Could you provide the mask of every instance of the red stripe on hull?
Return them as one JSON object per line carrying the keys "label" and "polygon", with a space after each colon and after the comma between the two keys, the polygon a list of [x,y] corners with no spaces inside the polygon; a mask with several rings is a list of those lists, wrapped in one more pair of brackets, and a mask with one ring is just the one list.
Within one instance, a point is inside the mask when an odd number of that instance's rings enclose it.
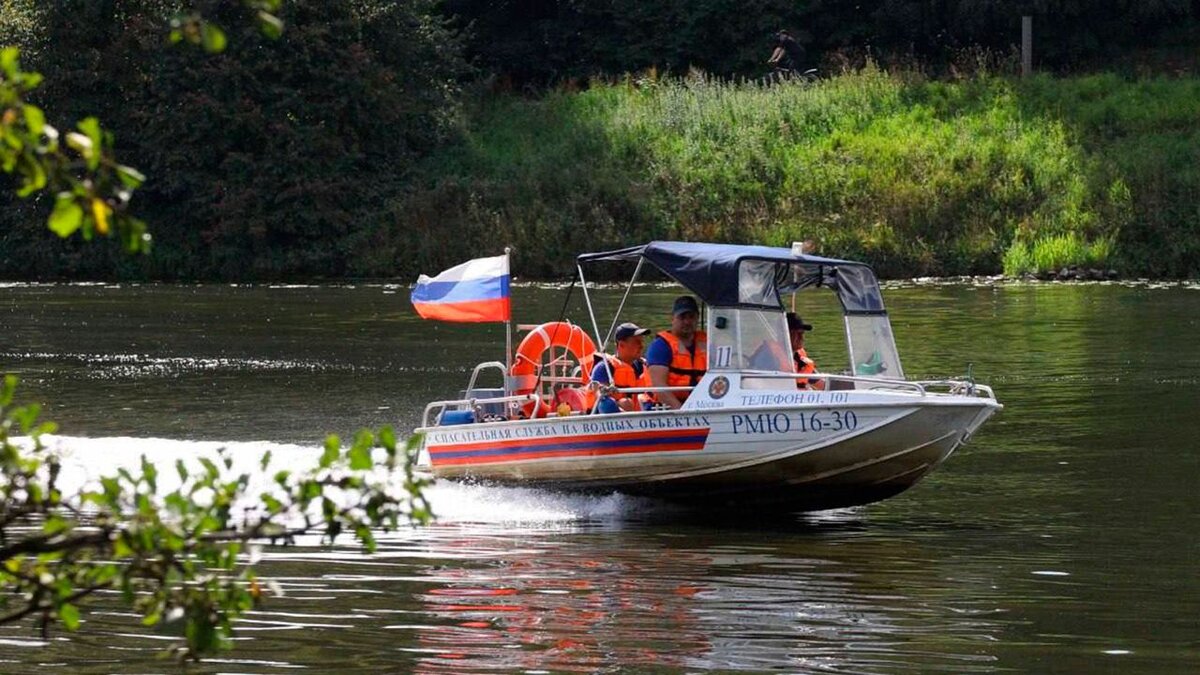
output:
{"label": "red stripe on hull", "polygon": [[694,436],[701,433],[708,434],[709,428],[687,428],[675,430],[655,430],[572,436],[555,435],[551,436],[500,441],[489,441],[473,443],[431,446],[429,452],[454,452],[489,449],[502,449],[506,447],[527,447],[541,445],[551,445],[566,442],[581,442],[594,441],[601,442],[631,440],[653,440],[686,436]]}

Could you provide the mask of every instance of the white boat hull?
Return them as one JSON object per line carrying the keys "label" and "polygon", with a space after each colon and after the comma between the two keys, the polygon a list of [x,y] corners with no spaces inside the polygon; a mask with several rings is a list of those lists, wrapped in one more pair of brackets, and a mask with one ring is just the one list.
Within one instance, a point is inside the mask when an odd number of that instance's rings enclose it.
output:
{"label": "white boat hull", "polygon": [[819,510],[874,502],[910,488],[953,453],[1000,406],[991,398],[942,394],[915,394],[886,391],[782,392],[742,390],[722,401],[699,394],[681,410],[594,415],[422,429],[432,472],[438,477],[587,491],[616,491],[714,507],[761,503],[789,511]]}

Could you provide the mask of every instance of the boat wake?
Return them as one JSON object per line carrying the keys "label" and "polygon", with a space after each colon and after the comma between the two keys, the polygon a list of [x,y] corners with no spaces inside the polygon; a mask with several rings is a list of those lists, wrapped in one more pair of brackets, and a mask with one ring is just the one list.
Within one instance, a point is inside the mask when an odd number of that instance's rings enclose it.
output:
{"label": "boat wake", "polygon": [[[245,473],[251,475],[248,494],[256,494],[270,487],[274,473],[285,467],[292,470],[315,467],[322,451],[320,447],[262,441],[242,442],[196,441],[160,438],[108,437],[97,438],[53,435],[43,437],[45,444],[62,455],[63,468],[59,483],[66,494],[96,486],[101,477],[113,475],[121,468],[136,470],[144,456],[157,466],[161,493],[178,487],[179,479],[174,467],[180,459],[191,469],[200,469],[200,458],[216,459],[221,452],[232,460],[232,474]],[[532,488],[516,488],[438,481],[426,493],[439,523],[476,523],[509,525],[606,521],[615,522],[644,517],[650,508],[667,508],[650,501],[618,494],[598,495],[561,494]],[[271,452],[271,464],[264,472],[259,465],[265,452]]]}

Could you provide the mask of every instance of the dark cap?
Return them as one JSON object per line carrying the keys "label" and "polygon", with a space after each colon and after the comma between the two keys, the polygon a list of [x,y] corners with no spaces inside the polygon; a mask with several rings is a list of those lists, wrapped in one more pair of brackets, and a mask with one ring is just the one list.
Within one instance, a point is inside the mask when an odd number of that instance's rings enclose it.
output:
{"label": "dark cap", "polygon": [[689,312],[699,313],[699,307],[696,300],[691,296],[679,296],[674,302],[672,312],[673,316]]}
{"label": "dark cap", "polygon": [[795,312],[787,312],[786,316],[788,329],[789,331],[800,330],[809,331],[813,330],[813,326],[804,322]]}
{"label": "dark cap", "polygon": [[630,337],[648,335],[651,331],[648,329],[642,328],[631,322],[627,322],[619,325],[615,332],[615,339],[619,342]]}

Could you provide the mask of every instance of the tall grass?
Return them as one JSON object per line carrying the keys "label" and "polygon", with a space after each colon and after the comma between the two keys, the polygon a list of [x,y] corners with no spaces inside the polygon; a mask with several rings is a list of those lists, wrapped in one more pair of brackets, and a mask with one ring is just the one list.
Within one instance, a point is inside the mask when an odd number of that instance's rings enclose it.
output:
{"label": "tall grass", "polygon": [[[418,169],[423,180],[395,207],[396,228],[386,236],[403,260],[428,269],[466,257],[467,252],[516,245],[518,269],[534,277],[567,273],[573,253],[663,238],[781,244],[796,240],[815,240],[824,254],[866,259],[888,276],[1040,271],[1073,265],[1116,265],[1141,275],[1169,257],[1173,276],[1200,273],[1200,161],[1200,83],[1193,79],[1129,82],[1115,77],[1014,80],[986,76],[954,83],[929,81],[913,74],[887,74],[871,67],[813,84],[728,83],[697,76],[670,80],[645,77],[532,100],[510,97],[489,98],[468,116],[460,142]],[[1172,232],[1186,236],[1169,244]]]}

